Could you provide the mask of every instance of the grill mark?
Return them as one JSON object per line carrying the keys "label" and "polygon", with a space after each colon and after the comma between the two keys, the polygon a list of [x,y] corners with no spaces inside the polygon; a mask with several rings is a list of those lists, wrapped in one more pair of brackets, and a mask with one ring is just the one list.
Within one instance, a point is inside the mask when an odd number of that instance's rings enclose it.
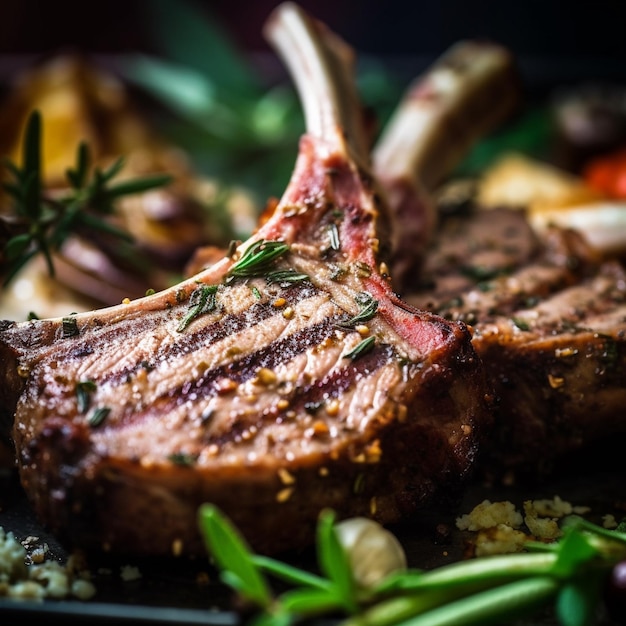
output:
{"label": "grill mark", "polygon": [[[289,419],[286,414],[290,412],[315,414],[317,407],[321,407],[322,402],[332,399],[339,398],[361,379],[372,374],[397,357],[394,348],[388,344],[378,344],[373,350],[356,360],[351,360],[345,368],[333,372],[321,380],[309,385],[298,387],[289,399],[289,405],[285,410],[269,409],[259,414],[258,419],[255,425],[259,429],[263,428],[263,423],[272,423],[283,418]],[[229,427],[228,431],[215,434],[204,439],[204,445],[215,444],[221,446],[236,439],[238,435],[250,425],[234,422]]]}
{"label": "grill mark", "polygon": [[281,363],[292,359],[309,348],[316,346],[335,332],[336,324],[344,316],[338,315],[329,318],[318,324],[304,328],[255,352],[249,353],[236,361],[205,371],[200,378],[186,382],[171,389],[153,402],[145,412],[129,411],[122,421],[126,423],[147,419],[154,413],[166,413],[190,401],[203,400],[219,395],[221,390],[220,383],[226,378],[238,384],[245,382],[256,376],[260,368],[273,369]]}
{"label": "grill mark", "polygon": [[351,387],[355,381],[365,376],[370,375],[394,359],[396,355],[394,348],[388,344],[377,344],[371,351],[355,360],[351,360],[345,368],[333,372],[320,381],[301,388],[296,392],[296,396],[291,400],[289,409],[293,410],[303,409],[308,404],[316,404],[323,400],[331,398],[337,398]]}
{"label": "grill mark", "polygon": [[[276,314],[277,310],[268,302],[259,302],[237,314],[228,314],[222,317],[214,323],[199,327],[195,331],[191,328],[179,334],[175,343],[162,346],[152,353],[150,360],[143,360],[117,370],[109,370],[103,373],[99,379],[100,383],[121,384],[140,369],[154,367],[161,363],[180,356],[193,353],[200,348],[209,344],[217,342],[232,334],[236,333],[261,322]],[[319,290],[309,282],[301,285],[295,285],[281,289],[280,294],[290,305],[295,305],[299,302],[317,294]],[[137,331],[137,327],[124,324],[123,333],[116,328],[112,329],[108,335],[109,341],[116,335],[128,336]],[[69,353],[69,357],[75,359],[85,355],[85,346],[81,345]],[[149,327],[142,325],[141,332],[157,328],[163,321],[157,317]],[[98,342],[107,343],[107,334],[98,336]]]}

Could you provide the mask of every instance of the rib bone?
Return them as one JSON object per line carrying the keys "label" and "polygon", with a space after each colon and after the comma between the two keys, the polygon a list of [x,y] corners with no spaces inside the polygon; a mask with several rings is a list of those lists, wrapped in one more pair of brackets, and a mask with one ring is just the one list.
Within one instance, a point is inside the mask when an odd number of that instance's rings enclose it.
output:
{"label": "rib bone", "polygon": [[375,174],[387,193],[392,214],[393,251],[392,274],[396,289],[403,293],[419,274],[425,252],[436,230],[438,217],[431,193],[453,170],[479,139],[493,131],[514,113],[520,102],[520,83],[512,55],[500,45],[485,42],[461,41],[452,47],[410,85],[382,133],[373,151],[373,167]]}

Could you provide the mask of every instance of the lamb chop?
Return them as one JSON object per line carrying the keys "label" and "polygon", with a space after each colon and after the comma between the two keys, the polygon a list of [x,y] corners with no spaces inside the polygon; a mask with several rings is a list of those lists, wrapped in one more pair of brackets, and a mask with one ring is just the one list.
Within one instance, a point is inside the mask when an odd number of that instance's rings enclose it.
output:
{"label": "lamb chop", "polygon": [[293,176],[280,202],[252,237],[209,268],[168,290],[118,306],[52,319],[3,323],[0,333],[1,405],[5,416],[11,416],[21,482],[40,520],[70,547],[147,555],[193,554],[205,551],[197,527],[197,508],[210,501],[224,509],[257,552],[274,553],[310,543],[320,509],[331,507],[341,516],[365,515],[387,524],[412,514],[448,485],[460,485],[469,476],[491,418],[491,400],[482,365],[476,357],[467,326],[410,307],[395,295],[383,261],[385,207],[370,171],[352,74],[353,54],[349,46],[298,7],[289,3],[278,6],[265,25],[265,34],[288,65],[304,104],[307,132],[302,138]]}
{"label": "lamb chop", "polygon": [[[623,266],[591,247],[581,232],[550,226],[539,232],[533,228],[524,211],[504,209],[481,210],[475,207],[443,218],[426,252],[421,271],[403,297],[414,306],[440,314],[448,319],[465,321],[472,328],[474,346],[484,363],[496,397],[494,428],[482,455],[484,471],[503,476],[510,470],[520,478],[535,478],[549,473],[564,456],[597,442],[626,432],[626,422],[620,418],[626,399],[626,274]],[[420,135],[411,129],[411,123],[404,123],[403,145],[396,143],[395,159],[408,163],[415,161],[413,151],[419,152]],[[389,177],[385,163],[378,160],[376,172],[383,181]]]}
{"label": "lamb chop", "polygon": [[554,470],[558,463],[573,452],[626,433],[626,422],[621,418],[626,399],[626,269],[616,260],[600,260],[596,251],[590,248],[580,232],[554,227],[540,233],[533,231],[522,211],[503,210],[479,211],[445,221],[427,259],[422,288],[407,296],[408,301],[452,319],[463,319],[473,328],[473,343],[489,374],[497,400],[494,429],[483,455],[484,470],[491,474],[509,470],[520,478],[536,478]]}
{"label": "lamb chop", "polygon": [[[626,272],[620,263],[593,247],[582,232],[550,225],[537,231],[523,210],[481,210],[477,205],[451,215],[436,212],[435,204],[407,202],[414,194],[397,192],[397,188],[433,191],[450,173],[450,161],[435,158],[439,144],[426,139],[446,109],[434,108],[425,95],[436,90],[427,86],[443,84],[438,100],[467,103],[463,106],[446,108],[475,121],[491,122],[483,107],[494,106],[494,122],[512,107],[509,100],[516,92],[511,60],[495,46],[462,41],[439,61],[444,77],[423,77],[408,91],[372,152],[375,175],[387,189],[393,220],[407,236],[395,251],[408,279],[402,283],[402,297],[420,309],[432,311],[448,319],[466,321],[473,333],[472,342],[487,369],[496,400],[494,427],[481,456],[484,472],[505,477],[511,469],[518,477],[533,478],[544,476],[565,456],[590,445],[626,432],[626,421],[621,418],[626,399]],[[425,215],[418,238],[411,239],[411,222],[406,215]],[[452,124],[459,135],[464,129],[468,140],[481,123]],[[419,246],[417,262],[411,251],[411,241]]]}

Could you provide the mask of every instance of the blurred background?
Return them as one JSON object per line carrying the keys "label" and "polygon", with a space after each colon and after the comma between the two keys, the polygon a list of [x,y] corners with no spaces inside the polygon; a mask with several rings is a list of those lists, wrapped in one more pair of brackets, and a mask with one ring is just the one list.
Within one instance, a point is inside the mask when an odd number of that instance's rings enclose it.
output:
{"label": "blurred background", "polygon": [[[329,24],[362,52],[383,55],[435,55],[458,39],[468,37],[493,38],[512,48],[517,54],[568,61],[587,57],[610,62],[626,58],[626,4],[619,0],[601,0],[575,3],[550,0],[513,0],[506,2],[483,0],[419,0],[411,2],[404,0],[362,0],[357,3],[347,0],[304,0],[301,5]],[[160,43],[152,30],[151,21],[156,14],[168,10],[168,4],[174,11],[177,0],[116,0],[90,5],[74,0],[38,1],[2,2],[0,26],[0,51],[4,53],[49,52],[67,46],[98,52],[159,51]],[[204,14],[221,21],[241,47],[256,51],[268,49],[260,33],[260,26],[278,0],[193,0],[193,4]]]}
{"label": "blurred background", "polygon": [[[94,164],[102,167],[123,156],[122,178],[167,173],[176,181],[166,190],[123,199],[112,221],[135,239],[132,248],[102,235],[74,233],[55,254],[57,272],[55,284],[38,268],[48,292],[40,301],[43,315],[112,303],[143,294],[147,285],[158,290],[180,279],[196,249],[220,251],[233,239],[246,237],[254,228],[258,216],[271,199],[280,196],[291,174],[303,125],[301,107],[284,67],[262,37],[262,27],[278,0],[111,0],[97,4],[67,0],[0,2],[0,155],[18,164],[22,158],[24,130],[33,109],[42,112],[42,169],[46,191],[60,194],[67,187],[66,170],[75,163],[77,145],[86,141]],[[626,147],[626,2],[614,0],[574,3],[539,0],[495,2],[485,0],[383,1],[302,0],[299,4],[345,39],[358,53],[357,79],[362,99],[383,128],[409,84],[452,45],[463,39],[483,39],[501,43],[514,54],[524,90],[518,114],[472,148],[453,173],[458,177],[481,177],[502,154],[511,150],[542,165],[549,163],[571,176],[584,177],[583,169],[591,157]],[[0,270],[0,275],[11,277],[11,289],[0,290],[0,309],[17,318],[25,315],[33,293],[44,291],[41,283],[12,280],[24,258],[4,246],[19,232],[10,198],[0,196]],[[518,174],[530,181],[528,167]]]}

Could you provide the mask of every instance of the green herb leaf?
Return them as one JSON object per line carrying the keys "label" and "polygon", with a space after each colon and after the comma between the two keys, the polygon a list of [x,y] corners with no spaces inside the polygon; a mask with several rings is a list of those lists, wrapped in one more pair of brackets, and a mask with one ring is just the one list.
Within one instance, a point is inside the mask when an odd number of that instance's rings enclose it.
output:
{"label": "green herb leaf", "polygon": [[559,583],[554,578],[547,576],[530,578],[517,581],[462,598],[429,610],[403,622],[403,626],[477,626],[501,622],[508,617],[520,618],[547,604],[558,593]]}
{"label": "green herb leaf", "polygon": [[168,458],[169,461],[176,465],[184,467],[193,467],[196,463],[197,459],[197,455],[189,454],[187,453],[177,452],[169,455]]}
{"label": "green herb leaf", "polygon": [[234,582],[239,592],[247,599],[261,608],[268,608],[272,600],[271,594],[266,581],[251,558],[251,553],[244,540],[228,519],[214,506],[208,504],[203,504],[199,510],[199,523],[209,552],[213,557],[217,565],[225,572],[230,572],[228,580]]}
{"label": "green herb leaf", "polygon": [[87,144],[83,142],[81,142],[78,147],[76,161],[76,165],[75,169],[68,168],[66,172],[66,177],[74,189],[79,189],[83,187],[87,178],[89,163],[89,150]]}
{"label": "green herb leaf", "polygon": [[28,248],[32,241],[32,235],[29,233],[22,233],[24,234],[17,235],[8,240],[5,249],[5,253],[8,260],[12,261],[20,257]]}
{"label": "green herb leaf", "polygon": [[266,275],[266,279],[267,283],[278,283],[281,287],[286,288],[294,284],[309,281],[310,279],[307,274],[298,272],[293,269],[287,269],[285,270],[278,270],[271,272]]}
{"label": "green herb leaf", "polygon": [[79,332],[77,321],[74,317],[63,317],[62,320],[62,333],[64,338],[70,338],[68,337],[78,336]]}
{"label": "green herb leaf", "polygon": [[559,592],[557,597],[556,606],[556,614],[560,622],[561,626],[588,626],[593,623],[599,601],[600,593],[600,585],[594,580],[592,576],[588,576],[582,579],[577,579],[565,584]]}
{"label": "green herb leaf", "polygon": [[378,307],[378,301],[373,298],[368,292],[363,292],[357,295],[356,300],[361,307],[359,313],[345,322],[339,325],[340,327],[344,328],[351,329],[358,325],[363,324],[372,319],[376,314]]}
{"label": "green herb leaf", "polygon": [[86,381],[81,381],[76,384],[76,390],[78,409],[79,413],[86,413],[90,406],[91,400],[91,394],[95,392],[97,388],[96,383],[92,380],[84,380]]}
{"label": "green herb leaf", "polygon": [[250,245],[245,251],[240,258],[230,269],[228,273],[230,276],[241,277],[253,277],[265,274],[276,260],[285,254],[290,250],[290,246],[284,242],[278,241],[272,241],[258,240]]}
{"label": "green herb leaf", "polygon": [[344,608],[344,604],[338,596],[334,589],[305,588],[301,588],[286,592],[280,596],[280,601],[285,611],[306,616],[317,615],[327,612],[339,609]]}
{"label": "green herb leaf", "polygon": [[338,226],[334,223],[329,224],[329,231],[330,247],[334,250],[340,250],[340,242]]}
{"label": "green herb leaf", "polygon": [[356,597],[356,586],[350,565],[348,557],[341,545],[334,528],[335,514],[329,510],[325,510],[320,513],[317,528],[317,551],[321,571],[335,584],[337,596],[341,598],[342,606],[349,612],[355,612],[358,605]]}
{"label": "green herb leaf", "polygon": [[376,342],[376,337],[372,335],[373,336],[368,337],[362,341],[351,351],[343,355],[343,358],[347,358],[355,360],[369,352],[373,349]]}
{"label": "green herb leaf", "polygon": [[214,285],[201,285],[192,292],[189,301],[189,309],[187,314],[181,321],[177,329],[178,333],[184,331],[191,322],[199,316],[215,309],[217,304],[216,296],[218,287]]}
{"label": "green herb leaf", "polygon": [[302,585],[328,590],[331,585],[327,579],[320,577],[301,569],[262,555],[252,555],[251,558],[254,564],[265,572],[291,584]]}
{"label": "green herb leaf", "polygon": [[88,422],[91,427],[97,427],[103,423],[106,418],[107,418],[111,411],[111,407],[100,407],[95,409],[89,417]]}

